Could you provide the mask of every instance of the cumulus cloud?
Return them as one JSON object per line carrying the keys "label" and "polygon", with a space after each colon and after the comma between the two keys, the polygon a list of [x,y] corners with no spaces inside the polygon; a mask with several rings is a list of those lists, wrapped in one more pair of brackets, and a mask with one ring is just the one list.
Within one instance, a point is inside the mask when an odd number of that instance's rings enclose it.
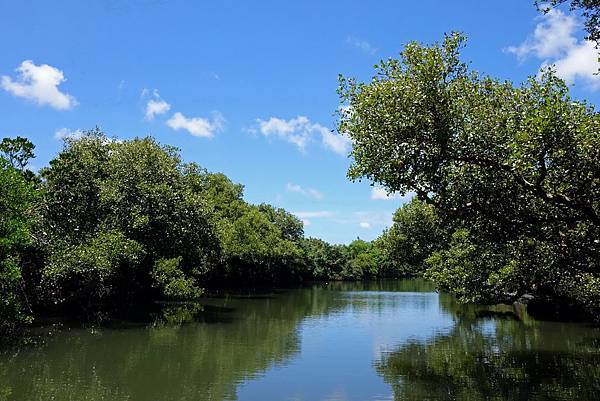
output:
{"label": "cumulus cloud", "polygon": [[588,40],[583,43],[570,49],[567,55],[563,58],[558,59],[551,63],[544,63],[543,67],[548,65],[553,64],[557,74],[567,82],[572,83],[579,78],[586,82],[588,88],[594,90],[600,89],[600,75],[596,74],[600,66],[598,59],[598,51],[593,43]]}
{"label": "cumulus cloud", "polygon": [[80,129],[74,130],[67,128],[60,128],[55,132],[54,137],[54,138],[58,140],[73,139],[78,139],[82,137],[83,135],[83,131],[79,130]]}
{"label": "cumulus cloud", "polygon": [[171,107],[169,103],[161,99],[152,99],[147,102],[145,116],[146,120],[153,120],[156,115],[160,115],[165,113],[169,111]]}
{"label": "cumulus cloud", "polygon": [[385,188],[379,187],[373,187],[371,191],[371,200],[409,200],[414,194],[410,193],[405,195],[401,195],[400,193],[389,193]]}
{"label": "cumulus cloud", "polygon": [[353,47],[358,49],[365,53],[370,55],[374,55],[377,51],[378,49],[371,45],[368,41],[356,38],[357,37],[351,36],[347,36],[346,41],[346,43]]}
{"label": "cumulus cloud", "polygon": [[323,145],[327,148],[339,154],[343,155],[347,154],[350,150],[351,146],[351,141],[347,135],[343,134],[336,134],[329,130],[321,131]]}
{"label": "cumulus cloud", "polygon": [[327,128],[317,123],[313,123],[306,116],[300,116],[288,120],[272,117],[267,120],[257,119],[257,128],[251,129],[251,132],[259,132],[263,135],[269,137],[277,137],[287,141],[295,145],[303,152],[308,144],[320,138],[324,147],[342,155],[347,154],[351,145],[351,141],[347,136],[336,134]]}
{"label": "cumulus cloud", "polygon": [[288,183],[286,188],[290,192],[300,193],[301,194],[308,197],[316,199],[321,199],[325,196],[324,195],[323,193],[313,188],[304,188],[301,186],[296,184],[290,183]]}
{"label": "cumulus cloud", "polygon": [[213,113],[212,119],[197,117],[187,117],[179,112],[177,112],[165,123],[174,130],[185,130],[189,133],[194,136],[210,138],[214,136],[214,134],[223,130],[223,126],[225,121],[221,114],[217,112]]}
{"label": "cumulus cloud", "polygon": [[288,120],[272,117],[268,120],[257,119],[258,127],[259,132],[266,136],[276,136],[286,140],[295,145],[300,149],[304,149],[310,138],[313,128],[309,120],[306,117],[300,116],[296,118]]}
{"label": "cumulus cloud", "polygon": [[[145,119],[149,121],[154,119],[155,115],[161,115],[167,113],[171,109],[171,105],[161,98],[157,90],[155,89],[153,94],[153,98],[148,100],[146,106]],[[142,93],[143,96],[147,96],[148,93],[146,89]]]}
{"label": "cumulus cloud", "polygon": [[359,226],[364,229],[369,229],[371,226],[372,225],[368,222],[367,222],[364,221],[359,223]]}
{"label": "cumulus cloud", "polygon": [[25,60],[21,64],[15,71],[19,74],[15,81],[10,76],[2,76],[0,84],[3,89],[15,96],[24,98],[35,102],[40,105],[46,105],[59,110],[67,110],[75,107],[78,103],[76,99],[71,95],[60,91],[58,86],[66,80],[62,71],[56,68],[46,64],[36,65],[30,60]]}
{"label": "cumulus cloud", "polygon": [[532,55],[542,60],[542,68],[553,65],[557,75],[568,83],[572,83],[579,79],[583,81],[591,89],[600,89],[600,76],[595,74],[600,66],[598,59],[598,51],[592,42],[585,40],[578,41],[575,34],[580,25],[574,15],[566,15],[561,10],[554,8],[542,16],[538,17],[540,20],[531,36],[518,46],[511,46],[503,49],[507,52],[516,55],[520,61]]}

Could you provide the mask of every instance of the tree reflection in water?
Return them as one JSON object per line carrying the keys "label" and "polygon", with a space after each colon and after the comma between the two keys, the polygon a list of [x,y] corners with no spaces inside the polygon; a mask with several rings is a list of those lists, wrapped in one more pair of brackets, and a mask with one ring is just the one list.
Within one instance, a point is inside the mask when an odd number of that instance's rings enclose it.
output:
{"label": "tree reflection in water", "polygon": [[395,400],[600,400],[600,343],[597,337],[591,337],[589,328],[582,325],[534,321],[521,311],[517,314],[509,312],[508,307],[480,307],[472,305],[459,305],[449,296],[440,294],[440,305],[455,317],[456,324],[449,333],[439,335],[425,343],[414,341],[406,343],[389,352],[384,352],[375,365],[376,370],[393,389]]}
{"label": "tree reflection in water", "polygon": [[344,302],[331,291],[318,287],[301,291],[292,291],[281,296],[276,294],[271,301],[268,296],[259,297],[241,296],[210,299],[196,305],[170,305],[160,310],[151,325],[138,325],[128,328],[88,330],[77,329],[60,333],[49,339],[47,345],[0,354],[0,401],[69,400],[77,401],[118,400],[235,400],[238,384],[263,374],[266,369],[285,362],[298,353],[300,347],[297,329],[302,318],[329,313],[344,306]]}
{"label": "tree reflection in water", "polygon": [[206,299],[197,304],[168,304],[156,311],[150,324],[127,324],[118,327],[97,329],[65,328],[40,346],[0,352],[0,401],[61,401],[236,400],[295,399],[312,400],[333,399],[358,401],[387,399],[393,393],[395,400],[573,400],[600,400],[600,330],[577,324],[536,321],[507,307],[480,307],[456,303],[452,297],[434,292],[431,284],[418,280],[358,283],[335,283],[261,295],[229,296]]}

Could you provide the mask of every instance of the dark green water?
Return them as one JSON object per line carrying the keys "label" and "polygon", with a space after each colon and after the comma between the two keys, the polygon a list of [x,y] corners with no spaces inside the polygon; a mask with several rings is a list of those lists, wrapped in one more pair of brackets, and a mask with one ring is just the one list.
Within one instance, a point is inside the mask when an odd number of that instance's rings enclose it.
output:
{"label": "dark green water", "polygon": [[115,329],[64,329],[38,347],[0,352],[0,400],[103,400],[154,401],[200,400],[418,400],[437,399],[460,400],[600,400],[600,330],[583,324],[535,321],[522,314],[520,320],[506,308],[488,308],[459,305],[449,295],[435,293],[429,284],[419,280],[379,283],[336,283],[257,296],[208,299],[194,308],[170,307],[158,314],[152,324],[136,325]]}

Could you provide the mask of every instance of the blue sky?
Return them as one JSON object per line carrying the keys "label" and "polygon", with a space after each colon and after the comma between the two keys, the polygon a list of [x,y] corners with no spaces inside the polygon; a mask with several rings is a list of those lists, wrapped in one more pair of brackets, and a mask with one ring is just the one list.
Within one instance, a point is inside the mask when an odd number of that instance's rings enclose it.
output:
{"label": "blue sky", "polygon": [[407,41],[433,42],[442,38],[445,31],[460,30],[470,37],[464,56],[479,71],[518,83],[537,72],[541,65],[555,63],[560,74],[573,85],[573,95],[597,104],[600,99],[600,77],[591,74],[598,65],[592,48],[584,41],[579,18],[562,10],[541,18],[529,0],[485,1],[306,1],[221,1],[145,0],[35,1],[26,0],[0,3],[0,137],[20,135],[30,138],[37,146],[33,167],[43,167],[62,147],[60,137],[99,125],[110,135],[122,138],[151,135],[163,143],[180,147],[186,161],[195,161],[210,170],[223,172],[235,181],[245,184],[246,199],[254,203],[266,202],[288,209],[306,221],[305,233],[336,243],[346,243],[356,238],[373,239],[390,223],[392,213],[407,197],[395,196],[388,198],[365,182],[355,184],[346,180],[348,142],[330,132],[335,126],[334,113],[339,104],[336,92],[338,73],[368,80],[378,59],[396,56]]}

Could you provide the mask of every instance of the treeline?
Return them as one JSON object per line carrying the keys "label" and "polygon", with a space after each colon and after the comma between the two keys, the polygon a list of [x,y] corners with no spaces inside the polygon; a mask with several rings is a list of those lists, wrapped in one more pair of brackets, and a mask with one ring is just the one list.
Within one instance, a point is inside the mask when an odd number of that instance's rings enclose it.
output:
{"label": "treeline", "polygon": [[24,138],[5,138],[0,146],[0,332],[9,333],[37,316],[59,313],[85,318],[107,311],[120,311],[159,299],[192,299],[201,295],[206,287],[274,285],[312,280],[352,280],[401,274],[388,267],[381,269],[384,252],[375,245],[358,239],[349,245],[331,245],[323,241],[304,237],[303,224],[298,218],[282,209],[265,204],[253,205],[243,200],[243,186],[232,182],[223,174],[209,172],[196,164],[183,162],[176,148],[161,145],[150,137],[117,142],[98,130],[92,130],[80,138],[67,140],[59,155],[36,175],[25,167],[34,154],[34,145]]}
{"label": "treeline", "polygon": [[549,68],[520,86],[479,74],[459,59],[465,40],[460,34],[451,34],[442,43],[427,47],[414,42],[407,45],[398,59],[390,59],[377,64],[375,78],[364,84],[341,76],[339,92],[342,102],[338,130],[348,134],[353,142],[352,156],[354,160],[348,175],[355,180],[365,178],[385,187],[391,192],[414,192],[418,200],[401,209],[396,216],[400,228],[394,227],[381,238],[391,237],[392,261],[409,257],[437,287],[455,294],[461,301],[493,303],[526,299],[579,310],[600,320],[600,116],[591,105],[572,99],[566,84]]}

